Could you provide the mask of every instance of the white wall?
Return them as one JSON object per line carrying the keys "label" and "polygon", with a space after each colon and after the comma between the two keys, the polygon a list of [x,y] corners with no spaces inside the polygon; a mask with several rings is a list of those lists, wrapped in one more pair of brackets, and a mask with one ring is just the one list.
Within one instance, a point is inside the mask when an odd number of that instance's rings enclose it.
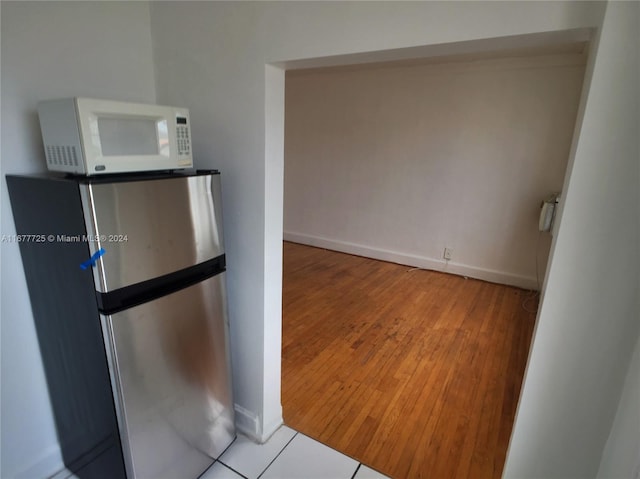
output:
{"label": "white wall", "polygon": [[[42,172],[46,170],[37,119],[36,104],[38,100],[70,96],[88,96],[148,102],[155,102],[149,13],[148,4],[140,2],[3,2],[1,6],[1,94],[2,134],[1,155],[2,235],[15,234],[4,174]],[[1,345],[1,439],[2,443],[0,476],[4,478],[21,477],[34,478],[47,476],[59,470],[62,466],[22,265],[17,244],[2,242],[1,247],[1,326],[2,330]]]}
{"label": "white wall", "polygon": [[[280,315],[283,147],[282,142],[284,73],[265,64],[324,57],[320,62],[331,63],[331,56],[601,25],[602,4],[587,2],[437,2],[254,3],[156,2],[150,6],[158,100],[191,107],[197,166],[217,166],[223,170],[226,230],[230,269],[229,291],[237,403],[248,411],[244,425],[262,439],[280,422]],[[547,281],[549,287],[543,303],[506,472],[509,478],[539,476],[540,468],[547,466],[555,476],[595,475],[615,412],[637,332],[638,307],[629,285],[638,285],[637,186],[637,119],[631,109],[637,96],[637,53],[626,51],[625,46],[637,46],[637,3],[610,5],[575,156],[561,224]],[[2,173],[43,170],[34,107],[38,98],[78,94],[150,101],[154,98],[147,5],[143,3],[2,3]],[[16,245],[2,245],[2,475],[10,477],[55,455],[55,442]],[[14,232],[3,188],[2,233]],[[41,466],[31,477],[44,476],[45,466]],[[629,73],[620,72],[627,60]],[[628,115],[620,121],[615,111]]]}
{"label": "white wall", "polygon": [[640,479],[640,337],[636,344],[633,356],[627,372],[623,393],[617,411],[614,423],[603,454],[597,477],[601,479]]}
{"label": "white wall", "polygon": [[[414,52],[413,47],[504,36],[599,26],[602,16],[602,4],[589,2],[480,2],[155,2],[151,7],[158,101],[187,105],[191,110],[195,154],[201,166],[217,167],[222,170],[228,262],[229,298],[236,401],[241,408],[239,426],[259,439],[265,439],[281,420],[280,385],[282,187],[283,148],[275,141],[284,124],[283,110],[272,99],[283,93],[284,75],[264,66],[270,64],[294,66],[296,60],[313,59],[303,65],[334,64],[345,59],[330,57],[384,50],[392,57]],[[496,42],[512,46],[513,39]]]}
{"label": "white wall", "polygon": [[504,474],[504,478],[576,478],[595,477],[619,402],[626,374],[640,330],[639,286],[640,282],[640,155],[638,139],[640,128],[639,28],[640,2],[610,2],[607,7],[592,69],[591,81],[569,166],[571,173],[564,190],[566,194],[560,213],[561,219],[554,242],[544,296],[540,310]]}
{"label": "white wall", "polygon": [[[541,201],[562,189],[584,74],[585,57],[577,46],[575,53],[554,53],[548,50],[505,57],[462,59],[451,57],[435,60],[291,71],[286,76],[285,176],[284,189],[284,239],[434,270],[441,270],[538,290],[537,276],[543,279],[552,235],[538,233],[538,219]],[[442,258],[444,247],[453,248],[453,259],[447,264]]]}

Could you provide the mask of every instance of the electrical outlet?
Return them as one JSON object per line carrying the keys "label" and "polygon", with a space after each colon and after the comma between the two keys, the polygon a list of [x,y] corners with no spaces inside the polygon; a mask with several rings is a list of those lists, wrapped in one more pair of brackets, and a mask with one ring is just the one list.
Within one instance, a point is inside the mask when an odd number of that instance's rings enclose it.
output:
{"label": "electrical outlet", "polygon": [[443,257],[445,260],[451,260],[452,258],[452,249],[450,248],[446,248],[445,246],[444,250]]}

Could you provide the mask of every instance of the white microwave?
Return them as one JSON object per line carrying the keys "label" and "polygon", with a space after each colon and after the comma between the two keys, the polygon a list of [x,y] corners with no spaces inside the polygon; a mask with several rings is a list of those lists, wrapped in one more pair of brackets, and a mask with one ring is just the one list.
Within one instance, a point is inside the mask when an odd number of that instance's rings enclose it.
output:
{"label": "white microwave", "polygon": [[48,170],[84,175],[92,175],[116,173],[189,168],[193,166],[189,114],[188,109],[165,106],[83,98],[69,98],[39,102],[38,111]]}

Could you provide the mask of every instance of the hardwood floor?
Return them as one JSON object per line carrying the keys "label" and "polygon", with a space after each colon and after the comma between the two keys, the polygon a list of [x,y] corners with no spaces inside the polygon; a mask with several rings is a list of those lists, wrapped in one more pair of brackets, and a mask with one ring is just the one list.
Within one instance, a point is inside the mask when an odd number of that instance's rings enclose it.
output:
{"label": "hardwood floor", "polygon": [[284,242],[282,398],[286,424],[394,478],[499,478],[503,467],[536,314],[524,310],[521,303],[533,293],[515,288]]}

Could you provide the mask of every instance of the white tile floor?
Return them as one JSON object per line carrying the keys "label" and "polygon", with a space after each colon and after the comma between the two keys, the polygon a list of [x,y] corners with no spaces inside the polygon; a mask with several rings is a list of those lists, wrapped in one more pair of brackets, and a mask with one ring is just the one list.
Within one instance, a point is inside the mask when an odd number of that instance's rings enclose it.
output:
{"label": "white tile floor", "polygon": [[347,456],[283,425],[265,444],[259,445],[240,435],[236,440],[212,466],[199,479],[383,479],[387,477]]}
{"label": "white tile floor", "polygon": [[[265,444],[259,445],[240,435],[216,462],[201,475],[199,479],[388,479],[386,476],[345,455],[286,426],[282,426]],[[49,479],[77,479],[77,477],[65,469]]]}

